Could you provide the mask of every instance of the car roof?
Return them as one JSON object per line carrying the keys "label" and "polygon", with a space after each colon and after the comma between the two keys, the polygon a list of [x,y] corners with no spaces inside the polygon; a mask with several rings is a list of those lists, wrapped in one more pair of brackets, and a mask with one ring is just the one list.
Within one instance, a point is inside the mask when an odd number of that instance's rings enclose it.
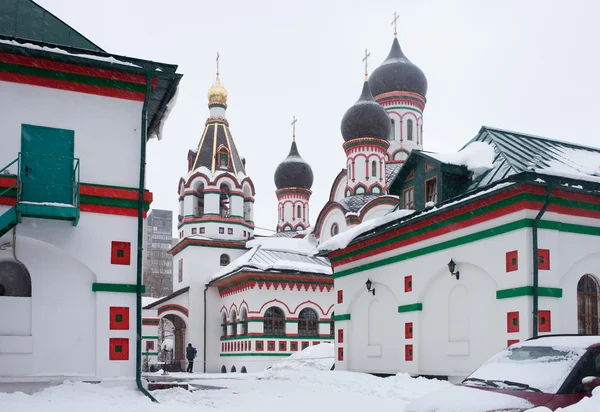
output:
{"label": "car roof", "polygon": [[521,343],[513,345],[513,347],[562,347],[581,348],[585,349],[592,348],[600,348],[600,335],[577,335],[563,334],[561,335],[544,335],[529,339]]}

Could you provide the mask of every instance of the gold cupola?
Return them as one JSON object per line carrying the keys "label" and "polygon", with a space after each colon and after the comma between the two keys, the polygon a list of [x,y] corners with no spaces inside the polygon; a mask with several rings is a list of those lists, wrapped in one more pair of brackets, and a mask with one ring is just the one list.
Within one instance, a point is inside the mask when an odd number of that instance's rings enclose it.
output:
{"label": "gold cupola", "polygon": [[226,107],[227,105],[227,100],[228,94],[225,88],[220,83],[219,73],[217,71],[215,82],[209,90],[208,93],[209,107],[214,105],[218,105]]}

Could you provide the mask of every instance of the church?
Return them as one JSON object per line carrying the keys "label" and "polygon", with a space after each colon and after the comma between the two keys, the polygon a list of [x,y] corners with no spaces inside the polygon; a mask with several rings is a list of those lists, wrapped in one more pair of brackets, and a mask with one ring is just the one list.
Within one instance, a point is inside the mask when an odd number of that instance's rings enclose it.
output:
{"label": "church", "polygon": [[[335,302],[341,299],[341,291],[334,292],[331,264],[326,257],[317,256],[317,245],[362,223],[383,217],[399,204],[399,196],[390,194],[390,187],[412,150],[421,150],[423,143],[423,112],[426,100],[427,81],[422,71],[408,60],[395,37],[389,55],[368,80],[365,54],[365,79],[357,101],[349,107],[342,120],[340,143],[348,160],[332,184],[329,200],[317,216],[315,228],[310,227],[310,195],[314,177],[310,166],[301,157],[295,134],[295,118],[289,155],[277,166],[274,175],[278,202],[276,227],[277,233],[269,237],[255,236],[253,217],[255,189],[252,180],[246,171],[246,161],[238,152],[226,115],[228,93],[221,83],[217,66],[216,81],[208,92],[209,115],[196,147],[187,153],[187,173],[178,183],[179,208],[178,243],[171,251],[174,261],[173,294],[144,307],[144,350],[142,354],[147,363],[180,371],[185,363],[184,348],[189,341],[197,348],[201,372],[261,371],[276,361],[310,345],[334,341]],[[171,331],[166,335],[160,325],[167,319]],[[171,359],[160,357],[162,348],[167,348]],[[373,97],[374,89],[379,101]]]}
{"label": "church", "polygon": [[302,159],[294,131],[289,155],[275,169],[274,178],[277,189],[277,233],[267,237],[254,235],[254,184],[247,174],[245,159],[238,153],[226,115],[228,95],[218,77],[208,93],[209,115],[196,147],[187,153],[187,173],[179,182],[179,242],[171,251],[174,261],[174,293],[144,308],[145,357],[152,363],[165,362],[158,358],[159,327],[166,318],[174,327],[170,337],[175,369],[184,364],[184,344],[191,341],[198,349],[199,372],[252,372],[262,370],[273,362],[307,346],[335,342],[335,369],[381,374],[409,373],[458,381],[501,348],[542,333],[598,333],[600,245],[600,149],[484,126],[458,153],[446,154],[424,151],[423,118],[428,85],[424,72],[406,57],[395,34],[388,57],[369,77],[365,66],[365,80],[356,100],[341,119],[341,145],[347,159],[330,188],[329,200],[319,212],[314,227],[310,226],[310,200],[313,177],[311,167]]}

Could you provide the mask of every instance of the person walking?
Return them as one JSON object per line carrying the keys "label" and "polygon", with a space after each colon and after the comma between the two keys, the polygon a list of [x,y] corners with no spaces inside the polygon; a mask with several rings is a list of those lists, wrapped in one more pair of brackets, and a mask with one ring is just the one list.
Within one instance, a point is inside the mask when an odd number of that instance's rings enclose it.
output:
{"label": "person walking", "polygon": [[186,357],[188,361],[187,372],[189,373],[193,373],[193,367],[194,359],[196,356],[197,352],[196,348],[193,347],[191,343],[188,343],[188,345],[186,349]]}

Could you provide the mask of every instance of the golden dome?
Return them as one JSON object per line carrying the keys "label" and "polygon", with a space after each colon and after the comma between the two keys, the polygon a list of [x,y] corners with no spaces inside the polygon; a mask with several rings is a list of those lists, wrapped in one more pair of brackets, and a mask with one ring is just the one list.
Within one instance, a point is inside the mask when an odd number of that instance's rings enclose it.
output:
{"label": "golden dome", "polygon": [[209,105],[216,104],[226,105],[227,101],[228,94],[225,88],[221,85],[218,72],[217,74],[215,82],[209,90],[208,95]]}

